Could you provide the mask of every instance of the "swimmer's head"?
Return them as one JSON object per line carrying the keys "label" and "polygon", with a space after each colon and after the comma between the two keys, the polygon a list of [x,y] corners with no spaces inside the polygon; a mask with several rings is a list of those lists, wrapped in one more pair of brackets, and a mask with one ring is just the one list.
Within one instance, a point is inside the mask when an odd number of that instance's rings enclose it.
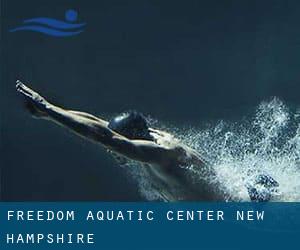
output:
{"label": "swimmer's head", "polygon": [[150,135],[148,122],[144,115],[135,111],[128,111],[130,112],[125,112],[118,115],[112,119],[110,121],[108,125],[109,128],[114,131],[130,139],[132,139],[153,140],[152,136]]}

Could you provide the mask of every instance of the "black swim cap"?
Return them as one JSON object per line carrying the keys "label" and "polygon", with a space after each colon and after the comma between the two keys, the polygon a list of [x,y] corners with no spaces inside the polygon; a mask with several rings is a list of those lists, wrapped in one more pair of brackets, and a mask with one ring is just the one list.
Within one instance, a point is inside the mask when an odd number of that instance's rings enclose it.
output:
{"label": "black swim cap", "polygon": [[153,139],[149,132],[148,128],[149,128],[147,119],[146,119],[144,115],[138,112],[134,111],[130,111],[128,112],[124,112],[110,120],[108,127],[112,130],[130,139],[134,139],[153,140]]}

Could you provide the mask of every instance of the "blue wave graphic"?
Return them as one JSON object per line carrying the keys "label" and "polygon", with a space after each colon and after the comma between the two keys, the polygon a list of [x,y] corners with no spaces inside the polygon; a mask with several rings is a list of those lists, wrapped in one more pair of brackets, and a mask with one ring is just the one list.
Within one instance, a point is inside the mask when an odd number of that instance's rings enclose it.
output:
{"label": "blue wave graphic", "polygon": [[71,29],[83,27],[85,24],[86,23],[73,24],[58,20],[50,18],[49,18],[39,17],[41,18],[36,18],[25,20],[24,19],[23,23],[35,23],[40,24],[47,25],[52,28],[63,29]]}
{"label": "blue wave graphic", "polygon": [[24,26],[20,26],[13,29],[9,30],[10,32],[23,31],[32,31],[41,33],[46,34],[51,36],[60,37],[73,36],[83,32],[83,29],[79,29],[86,25],[85,23],[72,23],[76,21],[77,17],[77,12],[73,10],[67,10],[65,13],[65,17],[66,21],[63,21],[51,18],[41,17],[29,19],[23,21]]}
{"label": "blue wave graphic", "polygon": [[67,31],[62,31],[56,30],[41,26],[37,26],[31,25],[33,26],[26,26],[18,27],[14,29],[10,30],[10,32],[20,31],[25,30],[38,32],[53,36],[59,37],[63,37],[76,35],[82,32],[83,32],[83,30],[66,32]]}

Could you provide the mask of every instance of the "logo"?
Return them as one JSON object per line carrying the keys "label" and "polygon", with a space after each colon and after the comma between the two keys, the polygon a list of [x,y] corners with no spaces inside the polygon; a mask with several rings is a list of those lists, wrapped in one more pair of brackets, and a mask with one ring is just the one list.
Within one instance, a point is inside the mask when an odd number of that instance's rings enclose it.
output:
{"label": "logo", "polygon": [[59,20],[51,18],[44,17],[40,17],[31,19],[24,20],[22,25],[8,31],[12,32],[25,31],[30,31],[42,33],[50,36],[59,37],[65,37],[77,35],[82,32],[85,25],[85,23],[74,23],[77,21],[78,13],[74,10],[70,9],[65,12],[65,20]]}

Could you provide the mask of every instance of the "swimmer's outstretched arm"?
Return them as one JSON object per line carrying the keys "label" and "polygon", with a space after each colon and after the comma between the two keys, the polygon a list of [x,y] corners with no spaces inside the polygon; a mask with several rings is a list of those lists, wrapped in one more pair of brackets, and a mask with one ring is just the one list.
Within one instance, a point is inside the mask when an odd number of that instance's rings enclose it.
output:
{"label": "swimmer's outstretched arm", "polygon": [[149,163],[154,163],[161,164],[165,161],[169,160],[170,156],[173,156],[172,149],[162,147],[151,141],[139,140],[130,140],[123,136],[116,133],[108,128],[108,122],[90,114],[82,112],[63,109],[50,103],[44,98],[19,81],[17,81],[16,90],[25,97],[26,101],[30,104],[32,109],[37,113],[37,117],[53,121],[68,128],[83,137],[91,140],[100,143],[111,150],[121,154],[131,159]]}

